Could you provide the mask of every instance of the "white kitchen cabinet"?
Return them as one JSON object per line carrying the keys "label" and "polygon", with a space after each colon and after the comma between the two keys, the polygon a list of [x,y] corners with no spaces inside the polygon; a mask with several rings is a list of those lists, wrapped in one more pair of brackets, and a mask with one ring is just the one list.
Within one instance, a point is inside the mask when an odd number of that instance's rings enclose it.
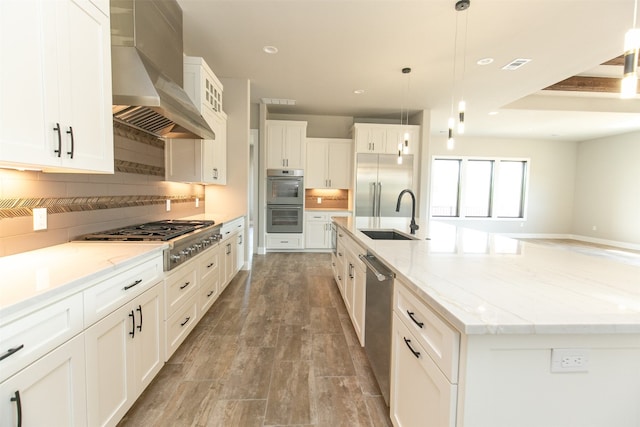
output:
{"label": "white kitchen cabinet", "polygon": [[166,360],[168,360],[182,343],[200,320],[199,301],[199,294],[194,294],[189,298],[166,320]]}
{"label": "white kitchen cabinet", "polygon": [[392,332],[390,411],[391,419],[395,427],[420,427],[425,426],[456,427],[456,419],[457,385],[450,383],[404,323],[399,318],[394,312]]}
{"label": "white kitchen cabinet", "polygon": [[305,169],[305,146],[307,122],[299,121],[271,120],[266,120],[266,127],[267,131],[266,146],[267,169],[280,169],[284,168],[293,169]]}
{"label": "white kitchen cabinet", "polygon": [[348,139],[316,138],[307,138],[306,151],[305,188],[324,188],[347,189],[351,188],[352,141]]}
{"label": "white kitchen cabinet", "polygon": [[7,0],[0,2],[0,39],[8,41],[0,44],[0,56],[5,59],[0,70],[0,165],[18,168],[31,168],[52,172],[85,172],[114,173],[111,74],[110,18],[89,0],[48,1],[44,0]]}
{"label": "white kitchen cabinet", "polygon": [[[386,128],[386,152],[392,154],[398,154],[398,145],[402,145],[403,149],[403,154],[415,154],[418,152],[417,147],[419,146],[420,136],[420,126],[412,125],[388,125]],[[408,141],[406,146],[407,152],[404,152],[405,143],[405,139]]]}
{"label": "white kitchen cabinet", "polygon": [[398,154],[398,144],[404,144],[404,136],[406,132],[409,135],[408,154],[416,154],[420,143],[420,126],[411,125],[387,124],[355,123],[353,129],[354,139],[356,146],[356,153],[363,153]]}
{"label": "white kitchen cabinet", "polygon": [[304,230],[305,240],[305,249],[313,249],[328,250],[332,248],[332,222],[331,218],[335,216],[349,216],[352,214],[347,211],[305,211],[305,226]]}
{"label": "white kitchen cabinet", "polygon": [[364,346],[365,332],[366,275],[366,267],[359,258],[359,254],[367,254],[365,250],[348,237],[345,237],[345,244],[344,248],[345,252],[344,291],[343,297],[355,331],[361,345]]}
{"label": "white kitchen cabinet", "polygon": [[268,249],[273,250],[289,250],[304,249],[304,235],[301,233],[266,233],[266,244]]}
{"label": "white kitchen cabinet", "polygon": [[227,172],[226,143],[226,126],[227,120],[225,112],[218,115],[206,110],[203,116],[216,135],[216,140],[168,139],[165,145],[165,168],[166,180],[182,182],[225,185]]}
{"label": "white kitchen cabinet", "polygon": [[366,124],[356,123],[354,126],[354,138],[357,153],[386,153],[386,130],[384,125],[376,124]]}
{"label": "white kitchen cabinet", "polygon": [[183,60],[183,85],[185,90],[200,112],[204,114],[204,110],[207,109],[217,114],[223,113],[222,102],[223,104],[223,85],[202,57],[185,56]]}
{"label": "white kitchen cabinet", "polygon": [[199,270],[200,294],[199,311],[204,315],[217,299],[221,290],[220,283],[220,245],[217,243],[205,252],[199,262]]}
{"label": "white kitchen cabinet", "polygon": [[244,225],[245,217],[243,216],[223,224],[221,229],[222,239],[220,243],[221,249],[221,286],[224,289],[244,264],[245,256],[245,229]]}
{"label": "white kitchen cabinet", "polygon": [[0,326],[0,382],[21,370],[58,346],[64,343],[83,330],[83,302],[81,294],[75,294]]}
{"label": "white kitchen cabinet", "polygon": [[0,426],[87,426],[87,414],[85,382],[85,362],[84,337],[81,333],[1,383],[0,384]]}
{"label": "white kitchen cabinet", "polygon": [[161,282],[107,316],[85,331],[85,339],[87,374],[87,403],[88,425],[97,426],[111,426],[116,425],[161,368],[164,362],[164,337],[163,318],[164,294]]}
{"label": "white kitchen cabinet", "polygon": [[237,248],[236,249],[236,264],[235,273],[239,272],[243,268],[245,260],[245,236],[246,234],[244,228],[240,231],[239,231],[236,237]]}
{"label": "white kitchen cabinet", "polygon": [[222,242],[221,245],[223,249],[223,263],[224,278],[222,281],[223,290],[228,285],[233,278],[236,272],[237,264],[237,251],[238,247],[237,242],[237,234],[233,234]]}

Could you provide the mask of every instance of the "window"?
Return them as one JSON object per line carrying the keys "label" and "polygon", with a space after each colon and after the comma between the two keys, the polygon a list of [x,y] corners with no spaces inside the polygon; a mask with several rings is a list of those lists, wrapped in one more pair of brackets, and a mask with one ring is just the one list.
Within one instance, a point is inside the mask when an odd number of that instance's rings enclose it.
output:
{"label": "window", "polygon": [[432,175],[431,217],[467,218],[525,218],[525,192],[528,160],[513,159],[455,158],[437,158],[433,160]]}

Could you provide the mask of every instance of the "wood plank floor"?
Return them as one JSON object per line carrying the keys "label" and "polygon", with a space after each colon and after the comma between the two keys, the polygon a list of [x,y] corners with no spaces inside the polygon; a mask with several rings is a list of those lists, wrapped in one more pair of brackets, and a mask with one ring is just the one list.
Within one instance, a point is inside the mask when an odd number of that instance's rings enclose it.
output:
{"label": "wood plank floor", "polygon": [[272,253],[262,256],[253,256],[252,271],[241,271],[231,283],[123,419],[118,426],[292,426],[391,426],[388,411],[371,371],[366,355],[359,344],[331,272],[329,254],[295,253]]}

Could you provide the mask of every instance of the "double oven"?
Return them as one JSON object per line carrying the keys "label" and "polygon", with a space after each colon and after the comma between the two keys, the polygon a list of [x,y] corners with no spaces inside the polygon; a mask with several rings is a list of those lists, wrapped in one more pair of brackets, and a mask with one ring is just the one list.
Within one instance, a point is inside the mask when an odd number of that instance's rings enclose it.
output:
{"label": "double oven", "polygon": [[303,170],[295,169],[267,169],[267,186],[266,191],[267,213],[266,217],[267,221],[266,228],[267,233],[303,233],[304,205],[304,183]]}

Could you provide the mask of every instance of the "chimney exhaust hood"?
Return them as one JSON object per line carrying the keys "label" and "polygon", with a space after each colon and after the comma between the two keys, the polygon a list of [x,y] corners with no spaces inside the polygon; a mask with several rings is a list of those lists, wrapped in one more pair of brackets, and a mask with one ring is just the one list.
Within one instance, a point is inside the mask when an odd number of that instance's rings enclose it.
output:
{"label": "chimney exhaust hood", "polygon": [[163,138],[215,139],[215,135],[182,87],[183,81],[183,55],[182,12],[176,0],[111,0],[111,33],[113,112],[113,120]]}

